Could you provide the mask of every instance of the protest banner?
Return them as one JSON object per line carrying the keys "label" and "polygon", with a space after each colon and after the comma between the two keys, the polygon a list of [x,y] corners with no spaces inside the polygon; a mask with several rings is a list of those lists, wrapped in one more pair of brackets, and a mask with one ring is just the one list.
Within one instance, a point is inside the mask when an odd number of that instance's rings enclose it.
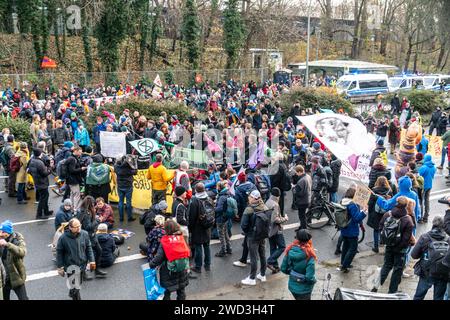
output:
{"label": "protest banner", "polygon": [[[133,208],[145,210],[149,209],[152,205],[152,194],[151,181],[146,178],[147,170],[138,170],[138,174],[134,176],[133,188],[132,203]],[[111,180],[111,192],[109,195],[109,201],[116,203],[119,201],[119,198],[117,190],[117,185]],[[167,212],[171,212],[172,205],[173,201],[172,190],[172,184],[169,184],[167,191],[167,195],[166,200],[168,204]]]}
{"label": "protest banner", "polygon": [[124,133],[120,132],[112,132],[100,131],[100,137],[101,153],[104,157],[111,158],[117,158],[126,155],[126,142]]}
{"label": "protest banner", "polygon": [[147,156],[156,151],[160,149],[160,145],[159,144],[156,140],[147,138],[128,142],[133,146],[133,148],[137,150],[141,156]]}
{"label": "protest banner", "polygon": [[362,210],[367,209],[368,207],[368,202],[372,193],[366,186],[358,185],[356,191],[353,201],[354,203],[359,205]]}
{"label": "protest banner", "polygon": [[315,136],[338,158],[343,162],[342,175],[350,178],[359,180],[366,183],[369,181],[369,174],[370,170],[369,163],[372,152],[375,147],[375,137],[367,133],[367,129],[359,120],[339,114],[323,113],[310,116],[297,117],[301,122]]}
{"label": "protest banner", "polygon": [[428,140],[429,141],[428,146],[428,154],[430,154],[433,158],[437,158],[440,159],[442,154],[442,141],[440,136],[434,136],[426,135],[426,137]]}
{"label": "protest banner", "polygon": [[154,82],[154,87],[152,91],[152,97],[155,98],[160,98],[161,96],[160,97],[162,90],[162,82],[161,82],[159,74],[156,75]]}

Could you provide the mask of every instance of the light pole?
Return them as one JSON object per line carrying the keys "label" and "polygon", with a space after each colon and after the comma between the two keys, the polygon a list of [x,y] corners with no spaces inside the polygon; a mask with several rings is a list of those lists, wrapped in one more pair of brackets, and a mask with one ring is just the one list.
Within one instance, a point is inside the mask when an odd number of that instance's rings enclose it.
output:
{"label": "light pole", "polygon": [[305,87],[309,87],[309,64],[310,44],[310,36],[311,8],[311,4],[312,0],[309,0],[308,9],[308,13],[307,32],[307,41],[306,60],[305,79]]}

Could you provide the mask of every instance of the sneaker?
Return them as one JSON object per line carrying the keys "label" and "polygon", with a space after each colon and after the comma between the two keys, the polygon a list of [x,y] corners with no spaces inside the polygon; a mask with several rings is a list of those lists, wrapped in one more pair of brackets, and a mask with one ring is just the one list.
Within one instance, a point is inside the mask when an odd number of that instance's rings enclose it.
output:
{"label": "sneaker", "polygon": [[200,268],[195,267],[190,270],[196,273],[201,273],[201,268]]}
{"label": "sneaker", "polygon": [[35,201],[34,204],[39,204],[39,201]]}
{"label": "sneaker", "polygon": [[226,254],[230,254],[231,256],[232,252],[232,249],[230,248],[226,250]]}
{"label": "sneaker", "polygon": [[372,288],[371,292],[376,293],[378,292],[378,289],[374,287],[375,288]]}
{"label": "sneaker", "polygon": [[136,220],[137,219],[132,217],[127,219],[128,222],[132,222]]}
{"label": "sneaker", "polygon": [[245,267],[248,265],[245,263],[240,262],[242,261],[236,261],[232,263],[234,264],[232,265],[239,267]]}
{"label": "sneaker", "polygon": [[211,271],[211,267],[209,266],[205,266],[204,269],[205,267],[205,271],[210,272]]}
{"label": "sneaker", "polygon": [[336,270],[344,273],[348,273],[349,271],[349,269],[345,268],[344,269],[341,265],[340,267],[336,268]]}
{"label": "sneaker", "polygon": [[410,278],[411,276],[411,275],[405,272],[403,272],[402,277],[403,278]]}
{"label": "sneaker", "polygon": [[256,284],[256,280],[254,279],[252,279],[249,277],[246,278],[241,281],[242,284],[246,285],[255,286]]}
{"label": "sneaker", "polygon": [[262,276],[261,274],[257,274],[256,278],[260,280],[262,282],[266,282],[267,281],[266,276]]}
{"label": "sneaker", "polygon": [[372,251],[375,253],[379,253],[379,248],[372,248]]}

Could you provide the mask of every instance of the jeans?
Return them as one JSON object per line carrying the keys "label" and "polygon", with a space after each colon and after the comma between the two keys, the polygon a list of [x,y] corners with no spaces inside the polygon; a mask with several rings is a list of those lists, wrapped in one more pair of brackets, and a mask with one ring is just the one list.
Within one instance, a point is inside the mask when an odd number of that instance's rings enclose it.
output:
{"label": "jeans", "polygon": [[239,261],[243,263],[247,263],[248,256],[249,252],[248,245],[248,238],[246,234],[244,238],[242,243],[243,249],[241,259]]}
{"label": "jeans", "polygon": [[196,244],[194,245],[195,255],[194,257],[195,267],[199,269],[202,267],[203,257],[203,251],[204,253],[204,264],[205,268],[210,267],[211,263],[210,243],[208,242],[209,243],[200,244]]}
{"label": "jeans", "polygon": [[357,252],[358,244],[358,238],[356,237],[349,238],[347,237],[343,237],[343,241],[341,258],[341,262],[342,268],[347,269],[349,268]]}
{"label": "jeans", "polygon": [[257,261],[258,255],[259,255],[261,267],[260,268],[260,272],[261,276],[265,276],[266,268],[265,242],[265,239],[257,241],[253,239],[249,238],[248,239],[248,245],[250,257],[251,270],[250,273],[250,279],[254,279],[256,278],[257,266],[258,262]]}
{"label": "jeans", "polygon": [[102,249],[97,237],[95,237],[90,239],[92,247],[92,249],[94,254],[95,262],[97,266],[100,266],[100,261],[102,253]]}
{"label": "jeans", "polygon": [[428,220],[430,208],[430,195],[431,189],[427,189],[429,190],[425,190],[423,195],[424,203],[424,213],[422,217],[423,219]]}
{"label": "jeans", "polygon": [[443,148],[442,151],[441,158],[441,162],[440,166],[443,167],[445,163],[445,161],[447,157],[448,148],[447,146]]}
{"label": "jeans", "polygon": [[444,299],[446,300],[450,300],[450,282],[447,283],[447,288],[446,293]]}
{"label": "jeans", "polygon": [[81,202],[81,200],[80,185],[78,184],[74,185],[70,185],[70,199],[72,202],[73,207],[75,211],[79,209]]}
{"label": "jeans", "polygon": [[336,251],[341,251],[342,247],[343,239],[343,237],[340,233],[340,235],[337,242],[336,247]]}
{"label": "jeans", "polygon": [[156,204],[164,200],[166,201],[166,190],[152,190],[152,205]]}
{"label": "jeans", "polygon": [[27,197],[26,192],[26,183],[19,183],[18,186],[17,197],[17,201],[20,202],[26,200]]}
{"label": "jeans", "polygon": [[330,202],[336,203],[338,202],[337,193],[338,192],[334,192],[329,194],[330,196]]}
{"label": "jeans", "polygon": [[300,229],[306,229],[307,227],[306,212],[308,208],[308,206],[306,205],[298,205],[298,213],[300,224]]}
{"label": "jeans", "polygon": [[433,286],[434,288],[433,296],[433,300],[444,300],[444,296],[446,292],[447,286],[447,281],[445,280],[434,279],[430,277],[426,278],[427,277],[420,277],[415,294],[413,300],[423,300],[425,297],[429,289]]}
{"label": "jeans", "polygon": [[16,288],[12,289],[9,280],[8,282],[4,284],[3,291],[3,298],[5,301],[9,301],[10,299],[10,294],[11,290],[13,290],[17,296],[18,300],[29,300],[29,298],[28,298],[25,285],[20,286]]}
{"label": "jeans", "polygon": [[228,229],[228,220],[227,220],[222,223],[218,223],[217,225],[218,235],[221,245],[221,250],[222,252],[226,252],[227,250],[231,250],[231,243],[229,234]]}
{"label": "jeans", "polygon": [[374,243],[373,248],[377,249],[379,248],[380,232],[379,230],[373,230],[373,235]]}
{"label": "jeans", "polygon": [[9,171],[8,174],[8,194],[11,196],[13,196],[16,191],[15,190],[16,179],[17,173],[12,171]]}
{"label": "jeans", "polygon": [[36,217],[40,217],[47,216],[49,215],[49,211],[48,204],[49,194],[48,189],[42,189],[38,190],[38,197],[39,195],[38,202],[39,200]]}
{"label": "jeans", "polygon": [[[181,288],[181,289],[176,290],[177,296],[177,300],[186,300],[186,297],[185,288]],[[166,292],[165,290],[163,300],[171,300],[171,292],[166,289]]]}
{"label": "jeans", "polygon": [[278,259],[283,253],[286,248],[285,240],[283,234],[279,233],[269,238],[270,254],[269,258],[267,260],[267,264],[277,267],[278,267]]}
{"label": "jeans", "polygon": [[133,188],[131,187],[127,189],[118,189],[119,200],[118,207],[120,220],[123,221],[124,217],[124,200],[126,197],[126,205],[127,217],[128,219],[132,218],[132,198]]}
{"label": "jeans", "polygon": [[284,215],[284,208],[285,196],[285,192],[283,191],[281,191],[281,196],[280,194],[279,203],[280,213],[283,217]]}
{"label": "jeans", "polygon": [[384,259],[384,263],[380,273],[380,284],[382,285],[386,280],[388,276],[390,271],[393,270],[388,294],[392,294],[398,292],[398,287],[401,282],[403,271],[406,261],[406,254],[404,251],[398,252],[393,250],[392,247],[386,247],[385,255]]}

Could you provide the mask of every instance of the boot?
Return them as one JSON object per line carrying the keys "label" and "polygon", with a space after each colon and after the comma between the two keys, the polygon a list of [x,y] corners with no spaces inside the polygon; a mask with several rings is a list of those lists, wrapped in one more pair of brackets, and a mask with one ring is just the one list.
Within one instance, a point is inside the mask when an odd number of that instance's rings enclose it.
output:
{"label": "boot", "polygon": [[215,257],[225,257],[226,255],[226,251],[222,250],[221,250],[215,254]]}
{"label": "boot", "polygon": [[99,269],[97,269],[95,270],[95,274],[96,276],[105,277],[107,274],[108,273]]}

